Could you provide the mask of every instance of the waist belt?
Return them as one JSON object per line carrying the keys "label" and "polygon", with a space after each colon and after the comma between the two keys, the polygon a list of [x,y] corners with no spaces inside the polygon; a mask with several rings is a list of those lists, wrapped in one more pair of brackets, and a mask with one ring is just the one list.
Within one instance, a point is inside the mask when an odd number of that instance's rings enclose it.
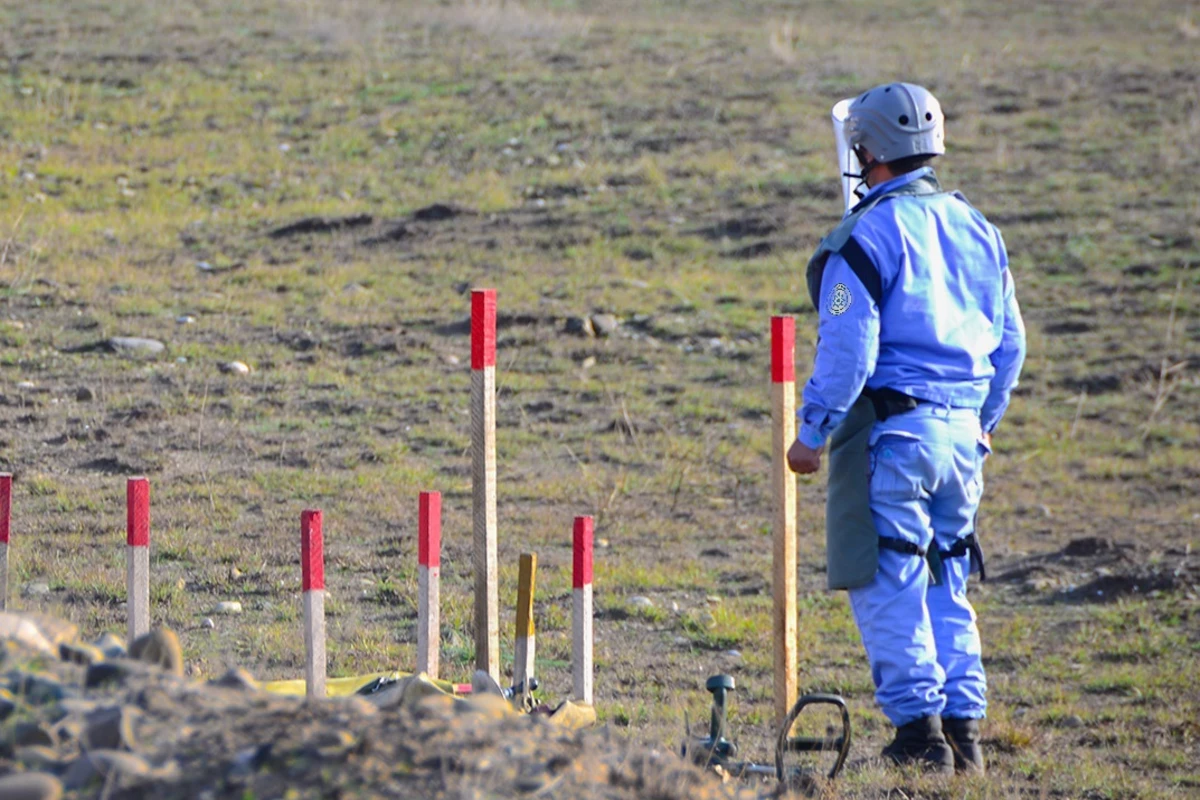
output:
{"label": "waist belt", "polygon": [[884,387],[879,389],[864,388],[862,393],[872,404],[876,413],[877,420],[881,422],[889,418],[912,410],[925,401],[908,395],[897,390]]}
{"label": "waist belt", "polygon": [[926,558],[935,577],[935,584],[941,584],[941,562],[950,558],[970,557],[970,572],[978,572],[981,581],[986,580],[983,552],[976,534],[972,534],[957,540],[949,550],[928,550],[906,540],[890,537],[879,537],[879,548],[907,555]]}

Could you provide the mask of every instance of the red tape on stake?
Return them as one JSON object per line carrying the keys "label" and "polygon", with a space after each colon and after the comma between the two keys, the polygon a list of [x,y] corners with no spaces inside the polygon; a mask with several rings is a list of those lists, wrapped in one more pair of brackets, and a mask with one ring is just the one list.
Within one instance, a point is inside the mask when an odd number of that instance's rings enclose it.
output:
{"label": "red tape on stake", "polygon": [[322,521],[322,512],[318,510],[306,510],[302,512],[301,531],[302,590],[306,592],[312,590],[325,590],[324,571]]}
{"label": "red tape on stake", "polygon": [[127,545],[134,547],[147,547],[149,543],[150,526],[149,513],[149,483],[146,477],[135,477],[127,480]]}
{"label": "red tape on stake", "polygon": [[795,382],[794,364],[795,339],[794,328],[794,319],[789,316],[773,316],[771,320],[771,375],[773,383]]}
{"label": "red tape on stake", "polygon": [[419,496],[419,534],[418,549],[419,565],[429,567],[440,567],[441,505],[441,497],[440,492],[421,492]]}
{"label": "red tape on stake", "polygon": [[574,530],[574,552],[573,587],[579,589],[591,584],[593,579],[593,518],[589,516],[575,517]]}
{"label": "red tape on stake", "polygon": [[496,289],[477,289],[472,291],[471,329],[472,335],[472,369],[482,369],[489,366],[494,366],[496,361]]}
{"label": "red tape on stake", "polygon": [[11,514],[11,497],[12,475],[4,472],[0,477],[0,543],[8,544],[10,540]]}

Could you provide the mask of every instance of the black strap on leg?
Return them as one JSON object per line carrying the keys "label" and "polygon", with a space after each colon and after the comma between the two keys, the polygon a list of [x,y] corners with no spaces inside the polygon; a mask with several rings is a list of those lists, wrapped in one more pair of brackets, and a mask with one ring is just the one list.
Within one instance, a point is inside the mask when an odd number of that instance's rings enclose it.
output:
{"label": "black strap on leg", "polygon": [[939,554],[943,560],[949,558],[960,558],[964,556],[970,556],[970,572],[979,572],[981,582],[986,580],[986,573],[983,552],[976,533],[972,533],[966,537],[960,538],[949,550],[939,550]]}

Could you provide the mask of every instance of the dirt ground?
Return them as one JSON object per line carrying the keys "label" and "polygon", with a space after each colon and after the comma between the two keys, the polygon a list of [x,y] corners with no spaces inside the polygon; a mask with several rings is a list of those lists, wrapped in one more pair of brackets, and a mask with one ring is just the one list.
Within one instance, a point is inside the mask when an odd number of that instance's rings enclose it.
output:
{"label": "dirt ground", "polygon": [[[988,781],[939,785],[884,769],[873,757],[889,736],[844,596],[823,592],[823,477],[800,480],[800,686],[845,695],[857,731],[850,769],[829,796],[1144,798],[1197,796],[1200,564],[1197,560],[1200,319],[1199,12],[1188,2],[861,2],[790,5],[764,2],[324,3],[281,0],[177,6],[132,2],[0,3],[0,56],[8,67],[0,110],[0,464],[15,475],[11,605],[61,614],[91,634],[124,629],[124,478],[143,473],[152,480],[153,619],[179,629],[193,678],[244,665],[261,679],[301,675],[298,516],[308,506],[325,511],[331,675],[410,667],[415,657],[417,492],[443,491],[443,659],[447,677],[467,679],[472,661],[468,290],[489,285],[499,292],[499,511],[504,668],[510,668],[517,554],[538,552],[539,671],[548,701],[570,691],[570,529],[575,514],[596,516],[597,708],[610,736],[667,754],[707,720],[706,676],[727,670],[739,680],[731,723],[747,756],[771,757],[770,432],[767,332],[772,313],[797,317],[797,376],[806,375],[816,331],[801,272],[811,250],[841,212],[828,110],[838,99],[896,77],[929,85],[947,110],[948,153],[937,171],[1003,229],[1029,333],[1029,360],[989,467],[980,524],[991,580],[974,587],[991,687]],[[150,337],[166,344],[157,355],[113,351],[112,336]],[[242,602],[239,616],[212,613],[225,600]]]}

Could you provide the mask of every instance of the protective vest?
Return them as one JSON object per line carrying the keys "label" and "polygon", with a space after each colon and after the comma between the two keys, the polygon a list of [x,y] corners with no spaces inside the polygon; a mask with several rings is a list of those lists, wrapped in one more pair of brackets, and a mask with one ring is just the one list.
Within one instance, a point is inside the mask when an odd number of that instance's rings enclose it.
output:
{"label": "protective vest", "polygon": [[[869,496],[870,471],[868,441],[878,417],[875,404],[864,393],[853,405],[844,419],[829,437],[829,472],[826,513],[827,585],[830,590],[859,588],[874,579],[878,567],[879,537],[870,511]],[[877,305],[882,305],[882,284],[878,269],[851,234],[859,219],[881,202],[892,197],[934,195],[942,191],[936,177],[931,175],[915,179],[892,190],[868,197],[853,208],[843,221],[822,240],[807,266],[806,278],[811,299],[819,314],[822,278],[827,260],[835,252],[843,257]]]}

